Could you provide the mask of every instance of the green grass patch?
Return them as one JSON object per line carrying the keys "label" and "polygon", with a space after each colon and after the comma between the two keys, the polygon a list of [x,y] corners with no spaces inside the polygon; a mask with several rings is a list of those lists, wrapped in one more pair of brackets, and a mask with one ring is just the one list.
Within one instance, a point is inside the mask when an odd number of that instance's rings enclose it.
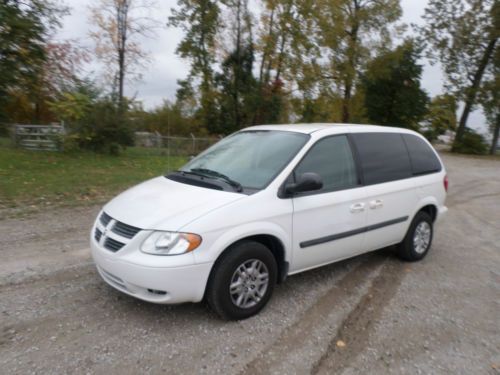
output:
{"label": "green grass patch", "polygon": [[9,208],[72,205],[79,204],[100,203],[106,200],[129,187],[147,179],[164,174],[169,169],[176,169],[183,165],[187,159],[182,157],[168,157],[160,152],[155,152],[144,149],[129,148],[121,156],[113,156],[84,152],[70,154],[54,152],[44,152],[28,151],[9,147],[7,141],[0,139],[0,207]]}
{"label": "green grass patch", "polygon": [[12,142],[10,138],[2,137],[0,137],[0,147],[12,147]]}

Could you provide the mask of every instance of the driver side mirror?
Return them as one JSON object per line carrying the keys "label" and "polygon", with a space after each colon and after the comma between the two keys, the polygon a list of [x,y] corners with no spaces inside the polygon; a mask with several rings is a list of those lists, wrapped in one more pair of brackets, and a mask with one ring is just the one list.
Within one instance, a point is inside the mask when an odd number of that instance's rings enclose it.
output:
{"label": "driver side mirror", "polygon": [[290,183],[285,185],[285,193],[288,195],[293,195],[297,193],[312,191],[319,190],[323,187],[323,183],[322,179],[319,174],[312,172],[306,172],[299,176],[296,183]]}

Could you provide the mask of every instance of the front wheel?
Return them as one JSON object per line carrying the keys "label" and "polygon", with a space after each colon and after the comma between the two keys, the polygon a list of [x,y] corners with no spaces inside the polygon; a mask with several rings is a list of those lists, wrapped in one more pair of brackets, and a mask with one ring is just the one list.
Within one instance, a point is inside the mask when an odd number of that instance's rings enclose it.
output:
{"label": "front wheel", "polygon": [[403,241],[399,244],[398,249],[399,256],[403,259],[409,261],[417,261],[423,259],[430,249],[433,237],[433,222],[431,217],[425,212],[421,211],[416,214]]}
{"label": "front wheel", "polygon": [[215,312],[224,319],[233,320],[245,319],[258,313],[266,304],[272,295],[277,278],[277,266],[275,258],[269,249],[260,243],[252,241],[245,241],[232,246],[216,263],[210,277],[206,295],[208,303]]}

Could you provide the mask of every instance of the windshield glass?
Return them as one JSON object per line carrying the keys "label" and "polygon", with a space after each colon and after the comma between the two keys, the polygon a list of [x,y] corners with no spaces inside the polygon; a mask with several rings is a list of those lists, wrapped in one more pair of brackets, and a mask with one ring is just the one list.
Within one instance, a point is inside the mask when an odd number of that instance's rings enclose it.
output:
{"label": "windshield glass", "polygon": [[248,131],[237,133],[222,140],[195,158],[180,169],[185,172],[212,171],[213,175],[217,176],[214,172],[240,184],[243,188],[256,189],[261,189],[268,185],[302,147],[308,139],[308,135],[293,132],[279,131]]}

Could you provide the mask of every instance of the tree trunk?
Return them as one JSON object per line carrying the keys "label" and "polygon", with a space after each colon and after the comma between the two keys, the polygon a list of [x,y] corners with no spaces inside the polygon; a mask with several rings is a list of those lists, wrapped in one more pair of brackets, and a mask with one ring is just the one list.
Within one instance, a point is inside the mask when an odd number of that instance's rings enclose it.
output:
{"label": "tree trunk", "polygon": [[465,104],[458,126],[456,133],[455,139],[453,145],[452,150],[453,152],[461,142],[463,138],[465,131],[468,118],[473,105],[474,105],[479,87],[486,68],[494,51],[496,42],[499,39],[495,38],[490,41],[482,57],[476,72],[474,75],[471,87],[470,87],[466,96]]}
{"label": "tree trunk", "polygon": [[496,117],[496,122],[495,127],[493,133],[493,137],[491,146],[490,150],[490,154],[493,155],[495,154],[498,143],[500,132],[500,116],[498,113]]}
{"label": "tree trunk", "polygon": [[[265,79],[264,76],[264,71],[269,53],[269,46],[265,44],[264,48],[261,62],[259,72],[259,87],[262,87]],[[274,20],[275,8],[274,5],[271,11],[269,23],[269,28],[267,34],[267,36],[270,40],[274,31]],[[267,80],[265,83],[267,84]]]}
{"label": "tree trunk", "polygon": [[125,66],[124,59],[124,52],[120,50],[119,55],[119,61],[118,86],[119,84],[118,93],[118,101],[120,110],[121,110],[123,106],[124,86],[124,64]]}
{"label": "tree trunk", "polygon": [[342,104],[342,123],[350,123],[350,107],[353,85],[355,81],[356,73],[358,67],[357,64],[358,41],[359,24],[359,11],[361,10],[361,6],[358,0],[353,0],[353,13],[351,21],[351,29],[348,33],[349,40],[348,41],[348,48],[347,53],[348,65],[351,71],[347,73],[344,82],[344,94]]}
{"label": "tree trunk", "polygon": [[345,123],[349,123],[350,119],[350,104],[352,87],[350,82],[346,82],[345,85],[344,94],[342,104],[342,122]]}
{"label": "tree trunk", "polygon": [[117,3],[117,31],[118,45],[117,49],[118,55],[118,107],[121,113],[124,109],[123,104],[124,90],[124,86],[126,63],[127,34],[129,26],[128,23],[129,1],[123,1]]}
{"label": "tree trunk", "polygon": [[235,71],[234,72],[234,89],[233,93],[234,107],[235,123],[237,129],[241,128],[240,114],[239,101],[239,85],[240,81],[241,59],[241,35],[242,31],[241,18],[241,0],[238,0],[237,7],[237,25],[236,48],[236,58],[237,58]]}

